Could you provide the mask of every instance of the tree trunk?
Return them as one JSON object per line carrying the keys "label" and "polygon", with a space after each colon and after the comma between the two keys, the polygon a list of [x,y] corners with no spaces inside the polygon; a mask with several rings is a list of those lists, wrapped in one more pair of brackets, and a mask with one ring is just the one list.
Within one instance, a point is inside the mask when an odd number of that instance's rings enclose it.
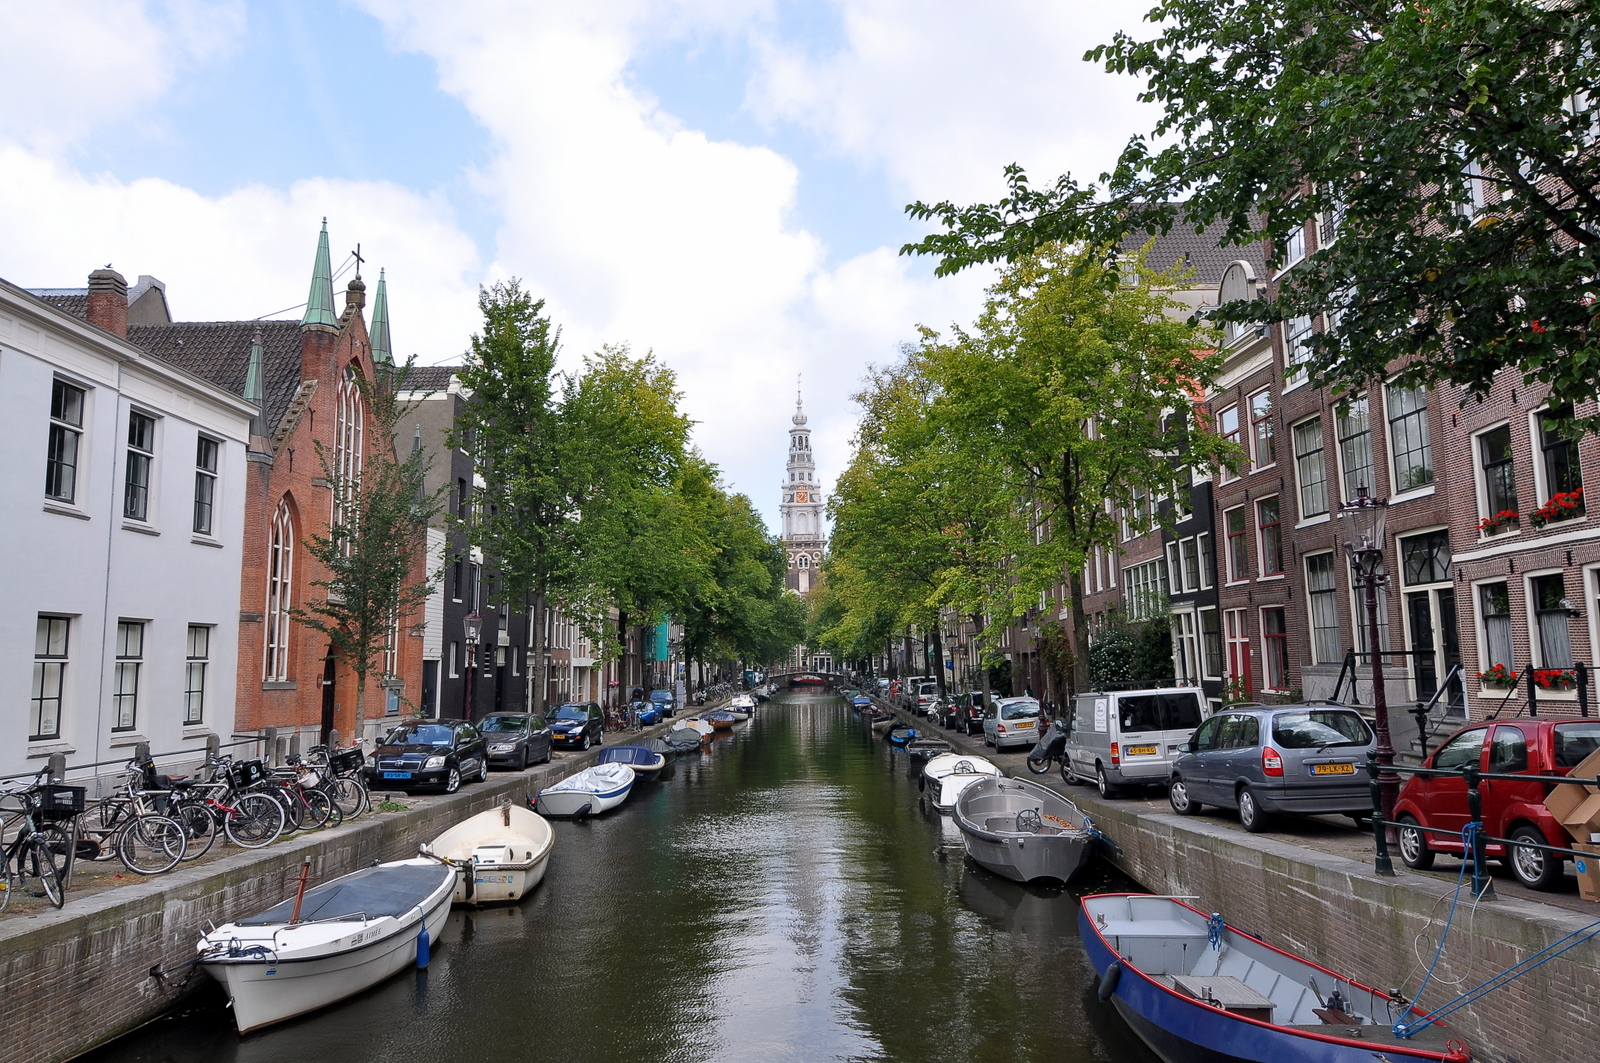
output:
{"label": "tree trunk", "polygon": [[360,672],[356,672],[357,684],[357,700],[354,733],[355,740],[357,744],[362,742],[364,735],[365,703],[366,693],[366,676]]}
{"label": "tree trunk", "polygon": [[942,703],[947,695],[946,675],[941,626],[936,622],[933,628],[933,644],[936,661],[935,673],[939,698]]}
{"label": "tree trunk", "polygon": [[617,693],[617,703],[607,707],[615,708],[628,702],[631,692],[631,679],[628,663],[629,656],[628,645],[628,612],[619,609],[618,622],[618,631],[620,647],[620,669]]}
{"label": "tree trunk", "polygon": [[986,706],[990,685],[989,671],[979,638],[983,628],[981,613],[975,613],[971,615],[974,628],[974,642],[977,650],[978,666],[977,676],[979,681],[977,688],[981,693]]}
{"label": "tree trunk", "polygon": [[1083,580],[1081,567],[1069,574],[1069,590],[1072,600],[1072,635],[1071,642],[1073,658],[1070,678],[1071,688],[1067,693],[1072,695],[1089,690],[1090,686],[1089,634],[1088,619],[1083,602]]}
{"label": "tree trunk", "polygon": [[903,638],[903,666],[908,674],[910,670],[912,658],[912,644],[913,640],[911,630],[908,626],[905,630]]}
{"label": "tree trunk", "polygon": [[534,629],[535,661],[532,678],[533,694],[533,714],[542,717],[546,715],[548,692],[546,678],[548,653],[546,616],[547,602],[544,592],[536,593],[534,607]]}

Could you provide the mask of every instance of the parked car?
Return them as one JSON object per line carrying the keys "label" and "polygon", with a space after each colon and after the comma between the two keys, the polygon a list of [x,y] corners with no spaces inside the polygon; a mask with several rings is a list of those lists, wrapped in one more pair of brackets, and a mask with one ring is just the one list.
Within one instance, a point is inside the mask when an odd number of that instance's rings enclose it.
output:
{"label": "parked car", "polygon": [[959,694],[953,699],[950,708],[946,714],[947,726],[960,731],[969,736],[982,731],[984,718],[987,706],[998,700],[1000,696],[997,691],[991,691],[986,695],[981,691],[967,691]]}
{"label": "parked car", "polygon": [[939,697],[939,687],[936,681],[925,681],[917,684],[915,691],[915,702],[913,709],[917,714],[933,720]]}
{"label": "parked car", "polygon": [[526,769],[530,764],[548,762],[551,758],[553,733],[543,718],[529,713],[499,712],[484,717],[477,726],[487,742],[487,754],[490,767],[501,768]]}
{"label": "parked car", "polygon": [[1290,705],[1237,707],[1224,710],[1201,723],[1172,767],[1167,790],[1172,809],[1180,815],[1194,815],[1205,804],[1238,810],[1241,823],[1250,833],[1265,830],[1274,813],[1344,814],[1359,820],[1371,812],[1371,798],[1365,762],[1374,745],[1374,732],[1355,710],[1333,706]]}
{"label": "parked car", "polygon": [[650,726],[661,722],[664,718],[662,706],[654,701],[636,701],[631,703],[629,708],[640,726]]}
{"label": "parked car", "polygon": [[555,744],[587,750],[593,744],[603,743],[604,716],[598,705],[593,702],[562,704],[548,716]]}
{"label": "parked car", "polygon": [[984,716],[983,729],[985,744],[993,746],[998,751],[1010,746],[1020,745],[1030,748],[1037,742],[1040,733],[1041,709],[1039,700],[1029,697],[1001,699],[990,704]]}
{"label": "parked car", "polygon": [[649,701],[658,708],[662,718],[672,718],[676,711],[676,697],[673,691],[669,689],[654,689],[649,696]]}
{"label": "parked car", "polygon": [[[1479,787],[1483,828],[1487,836],[1565,847],[1571,843],[1566,831],[1544,806],[1553,777],[1563,776],[1600,746],[1600,720],[1526,720],[1468,725],[1445,740],[1424,762],[1424,766],[1448,771],[1474,767],[1486,772],[1527,775],[1528,782],[1482,781]],[[1460,776],[1411,777],[1402,785],[1395,808],[1401,858],[1407,866],[1421,871],[1431,867],[1436,853],[1463,854],[1461,831],[1470,820],[1465,779]],[[1535,890],[1550,890],[1562,879],[1562,857],[1527,847],[1490,843],[1484,848],[1488,856],[1504,859],[1519,882]],[[1445,833],[1434,833],[1419,828],[1435,828]]]}
{"label": "parked car", "polygon": [[374,751],[364,772],[369,788],[380,790],[409,790],[437,787],[448,793],[457,792],[464,778],[486,779],[488,770],[487,745],[483,736],[472,723],[460,720],[436,720],[404,724],[393,729]]}
{"label": "parked car", "polygon": [[1185,749],[1204,716],[1205,696],[1200,688],[1163,688],[1081,694],[1074,699],[1066,749],[1070,781],[1094,782],[1103,796],[1110,797],[1121,787],[1129,785],[1165,785],[1171,774],[1172,764]]}

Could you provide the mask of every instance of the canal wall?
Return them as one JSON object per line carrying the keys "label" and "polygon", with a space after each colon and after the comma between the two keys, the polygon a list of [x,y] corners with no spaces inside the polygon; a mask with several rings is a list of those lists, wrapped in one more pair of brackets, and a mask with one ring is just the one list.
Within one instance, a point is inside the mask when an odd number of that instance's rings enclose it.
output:
{"label": "canal wall", "polygon": [[[1153,893],[1182,897],[1201,910],[1221,912],[1231,924],[1274,945],[1384,991],[1399,985],[1414,993],[1432,957],[1454,893],[1454,882],[1406,871],[1395,853],[1396,876],[1378,876],[1371,865],[1274,838],[1247,834],[1207,820],[1160,813],[1101,797],[1090,787],[1066,786],[1058,776],[1031,776],[1019,764],[1011,773],[1049,786],[1073,800],[1111,842],[1106,854],[1122,871]],[[1495,1063],[1561,1063],[1593,1059],[1596,1021],[1600,1014],[1600,938],[1566,952],[1478,1002],[1453,1013],[1446,1021],[1472,1048],[1474,1060]],[[1459,902],[1450,935],[1423,1004],[1435,1008],[1600,918],[1600,904],[1589,914],[1510,897],[1473,903],[1469,884]],[[989,756],[980,739],[933,731],[962,750]]]}
{"label": "canal wall", "polygon": [[[453,824],[509,800],[520,802],[547,786],[596,762],[599,747],[520,774],[494,775],[453,795],[427,799],[401,813],[374,813],[332,830],[293,834],[265,849],[237,851],[146,880],[68,899],[63,909],[0,916],[0,997],[11,1063],[59,1063],[118,1037],[174,1008],[184,989],[183,974],[163,980],[150,976],[152,968],[168,968],[192,959],[201,930],[268,907],[290,894],[304,860],[311,859],[313,884],[380,862],[407,857]],[[665,731],[660,725],[626,739],[633,741]]]}

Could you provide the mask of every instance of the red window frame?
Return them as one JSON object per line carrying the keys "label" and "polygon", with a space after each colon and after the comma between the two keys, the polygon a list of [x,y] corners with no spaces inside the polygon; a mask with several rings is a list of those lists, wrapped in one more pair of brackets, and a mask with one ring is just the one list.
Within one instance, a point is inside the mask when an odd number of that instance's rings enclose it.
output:
{"label": "red window frame", "polygon": [[[1289,690],[1289,660],[1286,610],[1282,607],[1262,608],[1263,660],[1266,684],[1265,689],[1278,690]],[[1267,618],[1274,615],[1277,621],[1277,630],[1272,630]]]}
{"label": "red window frame", "polygon": [[[1281,503],[1278,496],[1257,501],[1256,508],[1261,576],[1282,575],[1284,571],[1283,560],[1282,521]],[[1272,505],[1272,519],[1268,521],[1265,507]]]}
{"label": "red window frame", "polygon": [[1250,660],[1250,640],[1247,628],[1247,610],[1241,608],[1224,610],[1224,633],[1229,681],[1238,684],[1240,691],[1247,696],[1253,693]]}
{"label": "red window frame", "polygon": [[[1239,582],[1249,579],[1248,550],[1248,522],[1245,515],[1245,506],[1239,506],[1224,512],[1224,522],[1228,545],[1227,558],[1228,569],[1227,582]],[[1240,525],[1236,530],[1233,526],[1234,513],[1238,515]]]}

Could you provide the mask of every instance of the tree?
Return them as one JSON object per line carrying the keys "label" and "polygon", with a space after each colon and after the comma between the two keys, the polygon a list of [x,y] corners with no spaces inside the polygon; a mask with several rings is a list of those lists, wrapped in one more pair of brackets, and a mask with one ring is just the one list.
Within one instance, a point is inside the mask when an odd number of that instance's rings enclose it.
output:
{"label": "tree", "polygon": [[1084,689],[1088,683],[1089,633],[1083,602],[1085,565],[1094,547],[1117,548],[1121,510],[1138,526],[1155,519],[1154,499],[1187,490],[1193,470],[1238,461],[1237,446],[1192,424],[1192,408],[1220,362],[1208,330],[1180,318],[1181,305],[1164,292],[1183,284],[1182,275],[1150,271],[1139,253],[1118,267],[1102,247],[1075,248],[1053,244],[1017,260],[992,288],[974,334],[958,333],[956,342],[928,346],[928,373],[936,385],[929,417],[941,436],[970,453],[969,466],[991,470],[991,489],[1010,504],[991,515],[972,551],[1003,575],[1003,597],[990,591],[995,623],[1005,623],[1027,611],[1065,579],[1072,615],[1074,687]]}
{"label": "tree", "polygon": [[417,448],[402,459],[394,452],[394,428],[412,405],[399,399],[414,359],[399,367],[379,366],[379,379],[371,382],[357,372],[352,378],[365,413],[366,439],[376,441],[366,454],[337,453],[318,440],[317,456],[334,499],[333,516],[326,534],[311,535],[303,545],[325,573],[311,582],[323,596],[292,612],[296,620],[328,637],[332,656],[354,672],[357,683],[355,734],[359,740],[364,727],[368,678],[390,648],[397,650],[404,620],[427,600],[435,574],[415,575],[424,561],[426,526],[441,506],[441,495],[427,493],[425,483],[431,457]]}
{"label": "tree", "polygon": [[1084,57],[1146,80],[1144,98],[1162,107],[1152,133],[1131,138],[1113,171],[1089,182],[1065,175],[1049,188],[1035,189],[1019,166],[1007,168],[1009,194],[992,205],[912,204],[908,211],[943,228],[903,251],[939,255],[941,274],[983,261],[1017,261],[1056,241],[1115,241],[1134,231],[1160,232],[1178,223],[1221,228],[1229,244],[1268,238],[1277,265],[1290,265],[1293,232],[1309,218],[1321,218],[1322,248],[1278,278],[1268,300],[1223,306],[1222,319],[1269,321],[1322,314],[1327,325],[1310,340],[1310,371],[1324,382],[1357,386],[1402,364],[1416,381],[1449,381],[1482,395],[1499,369],[1510,366],[1551,385],[1557,402],[1590,399],[1600,388],[1600,338],[1595,303],[1600,245],[1600,25],[1591,4],[1516,0],[1431,0],[1427,3],[1383,4],[1337,0],[1163,0],[1145,17],[1160,30],[1145,40],[1122,34]]}

